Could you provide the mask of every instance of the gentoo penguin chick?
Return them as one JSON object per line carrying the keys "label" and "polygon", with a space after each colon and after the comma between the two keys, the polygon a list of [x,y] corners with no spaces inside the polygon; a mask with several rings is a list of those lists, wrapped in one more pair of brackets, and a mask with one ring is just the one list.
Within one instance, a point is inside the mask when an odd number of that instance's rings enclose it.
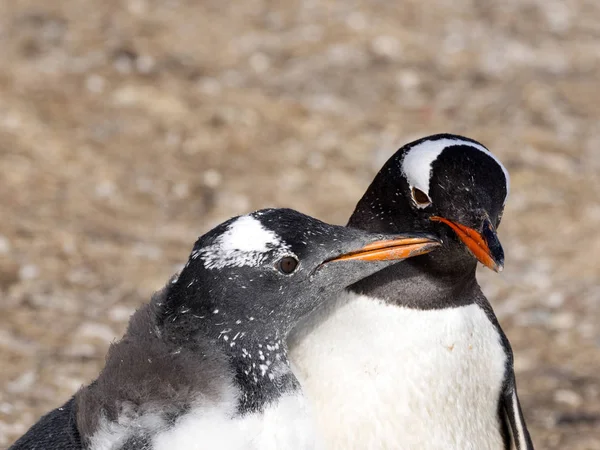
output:
{"label": "gentoo penguin chick", "polygon": [[340,296],[334,307],[319,311],[290,336],[290,357],[306,396],[313,402],[316,417],[328,449],[361,449],[478,450],[511,448],[511,440],[519,450],[533,448],[517,396],[511,347],[476,279],[477,260],[496,271],[503,268],[504,254],[496,233],[509,190],[509,176],[503,165],[480,143],[464,137],[444,134],[424,138],[403,147],[391,157],[377,175],[351,216],[348,226],[373,232],[393,233],[398,230],[432,232],[442,239],[444,245],[434,252],[393,265],[353,285]]}
{"label": "gentoo penguin chick", "polygon": [[82,448],[96,450],[305,449],[317,448],[318,443],[308,406],[288,362],[286,340],[289,330],[333,293],[401,259],[425,253],[440,244],[428,234],[414,233],[394,236],[329,225],[289,209],[268,209],[231,219],[199,238],[186,265],[177,278],[133,315],[124,338],[111,346],[104,369],[92,384],[80,390],[70,402],[46,416],[14,445],[14,449]]}

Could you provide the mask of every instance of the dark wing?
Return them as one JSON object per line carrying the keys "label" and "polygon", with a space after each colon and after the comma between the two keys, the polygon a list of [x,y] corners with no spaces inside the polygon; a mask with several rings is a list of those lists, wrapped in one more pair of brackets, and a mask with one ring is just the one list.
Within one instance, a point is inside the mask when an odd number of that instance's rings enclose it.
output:
{"label": "dark wing", "polygon": [[40,420],[29,429],[27,433],[15,442],[8,450],[81,450],[83,449],[76,423],[76,415],[74,399],[72,398],[67,403],[43,416]]}
{"label": "dark wing", "polygon": [[502,395],[501,405],[504,411],[504,414],[508,421],[514,446],[518,450],[535,450],[524,418],[521,408],[517,393],[514,373],[511,372],[511,379],[508,383]]}

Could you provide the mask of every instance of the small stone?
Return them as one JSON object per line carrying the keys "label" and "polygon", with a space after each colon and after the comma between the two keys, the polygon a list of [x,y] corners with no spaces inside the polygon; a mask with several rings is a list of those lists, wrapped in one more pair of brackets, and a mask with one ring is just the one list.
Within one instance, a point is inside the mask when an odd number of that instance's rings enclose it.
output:
{"label": "small stone", "polygon": [[554,400],[558,403],[562,403],[573,407],[577,407],[582,404],[582,400],[580,396],[575,392],[570,390],[565,389],[561,389],[554,392]]}
{"label": "small stone", "polygon": [[93,278],[92,273],[88,269],[84,268],[78,268],[71,270],[67,273],[66,278],[70,283],[77,285],[84,285],[90,282]]}
{"label": "small stone", "polygon": [[144,193],[152,193],[154,190],[155,183],[152,179],[143,177],[140,177],[135,180],[136,187],[139,192]]}
{"label": "small stone", "polygon": [[516,373],[520,373],[528,371],[535,369],[538,362],[535,358],[522,352],[514,354],[514,366]]}
{"label": "small stone", "polygon": [[22,374],[16,379],[10,382],[6,386],[6,390],[11,393],[22,393],[27,391],[31,388],[34,383],[36,379],[36,375],[33,371],[29,371]]}
{"label": "small stone", "polygon": [[79,343],[75,342],[67,347],[64,351],[64,354],[67,356],[77,358],[93,358],[96,354],[96,348],[92,345],[88,343]]}
{"label": "small stone", "polygon": [[550,317],[550,324],[551,328],[558,330],[567,330],[572,329],[575,325],[575,317],[573,314],[566,312],[554,314]]}
{"label": "small stone", "polygon": [[382,35],[375,38],[371,43],[371,48],[374,53],[378,56],[383,57],[389,59],[396,59],[400,55],[401,51],[401,46],[399,41],[395,37]]}
{"label": "small stone", "polygon": [[351,29],[355,31],[359,31],[364,30],[367,26],[367,21],[363,13],[356,11],[349,14],[345,21],[347,26]]}
{"label": "small stone", "polygon": [[209,169],[203,173],[203,181],[204,185],[211,188],[215,188],[219,186],[221,183],[222,178],[221,174],[217,171],[213,169]]}
{"label": "small stone", "polygon": [[421,82],[419,76],[415,71],[409,70],[404,70],[399,72],[396,79],[401,88],[406,91],[415,89],[419,86]]}
{"label": "small stone", "polygon": [[181,146],[182,138],[181,133],[173,131],[169,131],[166,135],[165,140],[165,145],[172,148]]}
{"label": "small stone", "polygon": [[110,309],[108,313],[109,318],[113,321],[118,322],[126,322],[135,311],[134,309],[123,305],[118,305]]}
{"label": "small stone", "polygon": [[203,77],[198,82],[198,88],[200,92],[206,95],[216,95],[220,93],[222,89],[221,84],[217,79],[208,77]]}
{"label": "small stone", "polygon": [[34,279],[38,277],[40,272],[39,268],[36,265],[32,264],[27,264],[23,266],[22,266],[19,271],[19,278],[24,281]]}
{"label": "small stone", "polygon": [[147,74],[151,73],[154,69],[156,65],[156,61],[152,56],[148,55],[142,55],[136,59],[135,63],[137,71],[142,74]]}
{"label": "small stone", "polygon": [[173,194],[179,199],[183,199],[188,197],[189,195],[189,186],[187,183],[183,182],[179,182],[174,185],[172,189]]}
{"label": "small stone", "polygon": [[9,253],[11,249],[11,245],[9,239],[2,235],[0,235],[0,254],[7,254]]}
{"label": "small stone", "polygon": [[162,255],[162,249],[156,246],[150,244],[140,243],[136,243],[132,249],[132,253],[137,256],[150,260],[158,260]]}
{"label": "small stone", "polygon": [[307,159],[307,164],[313,169],[319,170],[324,168],[326,164],[325,158],[324,157],[322,153],[317,152],[314,152],[310,153]]}
{"label": "small stone", "polygon": [[127,3],[127,8],[129,12],[135,15],[142,15],[147,12],[148,6],[147,2],[144,0],[129,0]]}
{"label": "small stone", "polygon": [[109,326],[98,323],[90,322],[86,322],[79,327],[76,333],[78,336],[86,338],[94,338],[99,339],[104,342],[110,342],[115,338],[116,334]]}
{"label": "small stone", "polygon": [[8,403],[1,403],[0,406],[0,413],[7,414],[7,415],[12,413],[14,410],[14,406]]}
{"label": "small stone", "polygon": [[271,64],[269,57],[263,53],[258,52],[251,55],[251,56],[249,61],[250,65],[256,73],[262,73],[266,72],[269,68]]}
{"label": "small stone", "polygon": [[563,306],[565,299],[565,295],[560,292],[556,291],[551,293],[545,298],[545,302],[547,306],[554,309]]}
{"label": "small stone", "polygon": [[3,127],[13,130],[20,128],[23,124],[23,119],[16,113],[8,113],[2,117],[2,121],[0,123]]}
{"label": "small stone", "polygon": [[116,191],[116,187],[113,182],[108,180],[104,180],[96,185],[95,192],[97,197],[103,198],[107,198],[112,196]]}
{"label": "small stone", "polygon": [[248,197],[244,195],[238,194],[233,194],[228,197],[229,202],[229,206],[231,207],[233,211],[237,211],[241,212],[248,211],[250,207],[250,201]]}
{"label": "small stone", "polygon": [[94,74],[87,77],[85,83],[87,90],[93,93],[98,94],[103,93],[105,86],[105,80],[103,77],[96,74]]}
{"label": "small stone", "polygon": [[128,74],[132,72],[133,62],[134,57],[127,52],[122,52],[114,59],[114,66],[117,71],[121,74]]}

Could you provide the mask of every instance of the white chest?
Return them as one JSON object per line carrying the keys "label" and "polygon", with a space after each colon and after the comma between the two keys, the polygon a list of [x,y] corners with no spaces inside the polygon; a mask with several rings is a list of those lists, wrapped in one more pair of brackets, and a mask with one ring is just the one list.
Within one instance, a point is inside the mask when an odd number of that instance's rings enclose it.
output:
{"label": "white chest", "polygon": [[130,420],[122,416],[116,423],[102,419],[99,428],[91,439],[90,450],[119,450],[133,436],[151,436],[151,445],[147,450],[205,450],[209,449],[232,450],[274,450],[279,449],[302,450],[315,450],[320,448],[314,423],[314,417],[305,398],[299,392],[294,395],[285,395],[265,409],[262,413],[248,414],[242,417],[235,417],[236,400],[234,397],[215,405],[200,404],[194,409],[178,419],[174,425],[167,424],[158,413],[149,412]]}
{"label": "white chest", "polygon": [[172,428],[156,436],[153,441],[152,450],[204,450],[208,449],[233,450],[269,450],[284,449],[311,450],[318,449],[313,416],[304,397],[300,394],[281,397],[279,401],[273,404],[262,413],[250,414],[236,418],[220,413],[207,414],[205,410],[190,413],[184,417]]}
{"label": "white chest", "polygon": [[311,334],[292,344],[290,356],[305,393],[312,403],[319,429],[328,449],[374,449],[467,450],[504,449],[498,421],[498,400],[504,377],[506,356],[498,333],[480,307],[472,305],[442,310],[420,311],[382,304],[361,296],[353,296],[352,300],[339,308]]}

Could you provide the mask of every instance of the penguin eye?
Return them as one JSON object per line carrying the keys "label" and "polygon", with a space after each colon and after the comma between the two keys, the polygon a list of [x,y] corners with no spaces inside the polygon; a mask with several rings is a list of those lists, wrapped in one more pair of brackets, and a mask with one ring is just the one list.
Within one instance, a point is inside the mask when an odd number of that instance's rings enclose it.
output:
{"label": "penguin eye", "polygon": [[417,206],[423,208],[428,206],[431,204],[431,200],[427,194],[419,189],[413,187],[411,193],[412,191],[412,196]]}
{"label": "penguin eye", "polygon": [[298,260],[291,256],[285,256],[278,261],[276,265],[279,271],[284,274],[290,274],[295,271],[298,265]]}

